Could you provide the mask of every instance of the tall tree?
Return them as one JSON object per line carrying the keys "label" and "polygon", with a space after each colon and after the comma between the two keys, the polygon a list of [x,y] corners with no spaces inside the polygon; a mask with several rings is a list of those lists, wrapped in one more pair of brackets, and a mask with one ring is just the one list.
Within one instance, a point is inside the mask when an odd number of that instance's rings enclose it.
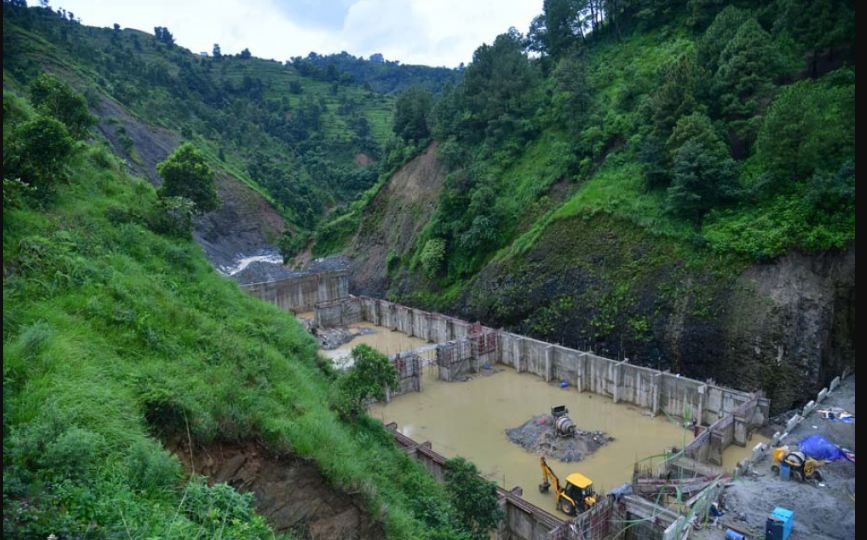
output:
{"label": "tall tree", "polygon": [[714,92],[718,99],[720,113],[729,121],[734,133],[743,147],[736,155],[745,155],[753,143],[760,121],[760,115],[771,99],[775,89],[773,82],[779,70],[779,62],[769,34],[762,28],[755,19],[748,19],[740,27],[734,36],[720,53],[719,66],[713,80]]}
{"label": "tall tree", "polygon": [[421,87],[414,86],[401,93],[396,101],[393,125],[394,132],[404,140],[416,142],[427,138],[430,134],[427,119],[432,106],[432,97],[429,91]]}
{"label": "tall tree", "polygon": [[552,99],[553,110],[556,116],[555,120],[571,132],[576,133],[583,129],[589,106],[591,94],[587,76],[587,55],[585,47],[575,44],[559,61],[551,75],[556,83],[556,90]]}
{"label": "tall tree", "polygon": [[708,211],[733,199],[736,191],[736,166],[729,154],[726,146],[712,128],[709,118],[700,113],[695,113],[680,119],[674,131],[672,144],[680,143],[673,154],[672,182],[667,191],[667,207],[670,212],[690,220],[698,225]]}
{"label": "tall tree", "polygon": [[174,37],[168,29],[169,28],[163,27],[158,26],[154,28],[155,39],[159,42],[163,43],[170,47],[174,45],[175,43]]}
{"label": "tall tree", "polygon": [[741,26],[750,16],[749,12],[730,5],[719,12],[700,38],[696,41],[696,60],[698,64],[709,72],[711,76],[717,72],[720,55],[725,47]]}
{"label": "tall tree", "polygon": [[695,96],[698,82],[694,61],[690,53],[685,53],[661,68],[657,75],[659,86],[650,98],[652,130],[653,135],[660,140],[666,140],[680,118],[693,112],[699,108],[699,104]]}
{"label": "tall tree", "polygon": [[179,196],[188,198],[195,203],[197,213],[203,213],[216,209],[219,205],[219,199],[214,186],[214,174],[201,153],[191,143],[187,142],[181,145],[164,161],[157,165],[157,170],[163,179],[163,183],[159,190],[160,196]]}
{"label": "tall tree", "polygon": [[688,0],[686,8],[688,13],[686,24],[694,28],[702,28],[712,21],[717,14],[726,6],[726,0]]}
{"label": "tall tree", "polygon": [[805,180],[817,170],[833,170],[849,156],[854,155],[855,126],[855,89],[854,72],[840,74],[851,76],[851,80],[838,85],[832,85],[826,82],[827,76],[819,81],[805,80],[787,86],[774,101],[765,115],[756,143],[756,155],[769,173],[774,185],[768,187],[773,191],[793,186],[795,182]]}
{"label": "tall tree", "polygon": [[831,54],[835,46],[847,45],[855,48],[855,16],[853,2],[844,0],[780,0],[779,15],[774,25],[774,31],[785,31],[794,39],[806,46],[810,53],[809,60],[809,68],[810,76],[816,78],[819,74],[818,58],[821,51],[826,50]]}
{"label": "tall tree", "polygon": [[545,32],[542,39],[545,49],[550,56],[557,58],[571,46],[577,38],[583,38],[583,32],[579,15],[580,11],[585,7],[586,0],[543,0],[543,12]]}
{"label": "tall tree", "polygon": [[523,38],[513,27],[509,32],[497,36],[492,46],[485,44],[475,50],[472,63],[466,70],[458,92],[453,95],[460,100],[460,136],[472,141],[477,141],[487,134],[497,141],[521,130],[523,126],[522,119],[526,118],[535,107],[535,100],[532,92],[538,80],[538,72],[523,52],[522,46]]}

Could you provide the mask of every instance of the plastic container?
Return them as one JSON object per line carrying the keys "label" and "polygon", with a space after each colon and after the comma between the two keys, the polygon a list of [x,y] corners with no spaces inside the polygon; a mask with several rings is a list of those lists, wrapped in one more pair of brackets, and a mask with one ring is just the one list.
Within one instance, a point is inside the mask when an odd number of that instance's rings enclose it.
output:
{"label": "plastic container", "polygon": [[787,540],[791,532],[793,524],[794,512],[790,510],[780,507],[776,507],[767,519],[766,526],[766,531],[765,540]]}
{"label": "plastic container", "polygon": [[783,480],[789,480],[790,478],[791,473],[789,465],[785,463],[781,463],[780,466],[780,478]]}
{"label": "plastic container", "polygon": [[569,386],[569,385],[568,381],[564,380],[563,379],[560,383],[560,387],[563,388],[565,388]]}
{"label": "plastic container", "polygon": [[745,536],[742,534],[735,531],[731,529],[727,529],[725,535],[725,539],[728,540],[745,540]]}

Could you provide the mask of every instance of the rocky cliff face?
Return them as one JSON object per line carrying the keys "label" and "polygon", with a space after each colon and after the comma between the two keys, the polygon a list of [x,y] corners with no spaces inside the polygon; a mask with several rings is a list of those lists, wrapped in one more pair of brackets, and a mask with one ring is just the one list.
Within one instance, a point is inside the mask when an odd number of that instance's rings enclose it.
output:
{"label": "rocky cliff face", "polygon": [[699,378],[712,378],[721,383],[745,390],[764,390],[771,399],[774,413],[806,401],[847,366],[854,367],[854,248],[841,252],[810,255],[792,254],[771,263],[749,266],[733,261],[721,260],[646,234],[632,226],[601,215],[586,219],[575,219],[553,224],[528,253],[493,261],[468,285],[453,308],[463,316],[513,328],[517,331],[572,346]]}
{"label": "rocky cliff face", "polygon": [[729,298],[728,316],[723,322],[726,330],[725,341],[729,349],[725,357],[731,366],[744,365],[744,371],[756,373],[762,368],[768,371],[767,386],[783,407],[785,403],[798,403],[817,392],[846,367],[854,368],[855,302],[855,251],[853,246],[846,251],[821,253],[812,255],[790,254],[772,263],[749,267],[738,279],[756,294],[750,296],[732,294]]}
{"label": "rocky cliff face", "polygon": [[[744,390],[764,390],[771,399],[774,414],[806,401],[846,367],[854,367],[854,324],[855,264],[854,249],[808,255],[793,253],[764,265],[718,256],[683,243],[651,235],[637,226],[600,213],[551,222],[529,250],[496,258],[464,284],[455,299],[443,310],[466,319],[477,320],[538,338],[699,378],[708,378]],[[354,263],[351,291],[381,297],[390,291],[407,300],[420,288],[436,294],[430,281],[403,269],[389,268],[389,260],[411,255],[419,232],[431,216],[446,172],[437,162],[434,145],[395,174],[368,207],[348,253]]]}

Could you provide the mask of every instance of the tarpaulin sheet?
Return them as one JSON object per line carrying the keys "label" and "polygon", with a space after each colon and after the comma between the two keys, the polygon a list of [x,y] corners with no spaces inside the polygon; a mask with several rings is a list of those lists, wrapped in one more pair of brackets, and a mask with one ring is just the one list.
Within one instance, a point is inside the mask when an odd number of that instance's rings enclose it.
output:
{"label": "tarpaulin sheet", "polygon": [[820,435],[811,435],[801,440],[798,445],[799,450],[803,452],[808,456],[817,459],[830,461],[834,461],[848,458],[839,447]]}

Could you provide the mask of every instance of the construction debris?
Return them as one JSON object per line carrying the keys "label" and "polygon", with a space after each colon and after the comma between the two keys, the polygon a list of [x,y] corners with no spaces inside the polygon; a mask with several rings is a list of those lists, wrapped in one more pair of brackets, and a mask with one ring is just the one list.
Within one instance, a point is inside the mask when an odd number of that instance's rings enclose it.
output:
{"label": "construction debris", "polygon": [[832,407],[825,409],[819,409],[817,412],[822,418],[840,422],[851,423],[855,423],[855,416],[844,409],[839,407]]}
{"label": "construction debris", "polygon": [[600,431],[586,431],[575,428],[573,437],[562,437],[557,435],[555,431],[555,418],[551,415],[540,415],[532,418],[520,426],[505,430],[509,440],[532,452],[565,462],[574,462],[578,461],[615,439]]}
{"label": "construction debris", "polygon": [[323,350],[331,350],[336,349],[342,345],[351,341],[357,336],[377,333],[375,329],[363,327],[359,328],[336,327],[324,328],[319,328],[315,327],[310,330],[318,339]]}

